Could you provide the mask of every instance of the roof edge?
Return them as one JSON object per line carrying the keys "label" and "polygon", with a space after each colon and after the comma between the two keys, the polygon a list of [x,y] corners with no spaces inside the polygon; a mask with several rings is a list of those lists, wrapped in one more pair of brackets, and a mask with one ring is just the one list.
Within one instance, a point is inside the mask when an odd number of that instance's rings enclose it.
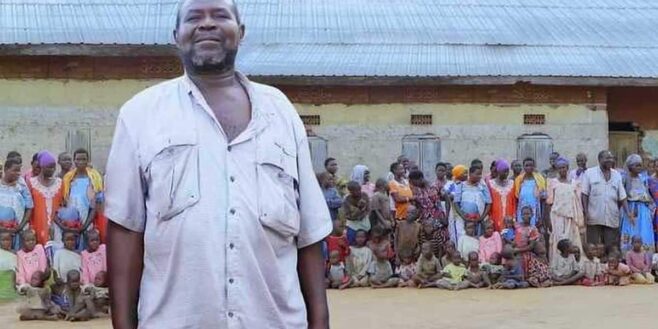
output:
{"label": "roof edge", "polygon": [[111,57],[159,56],[166,57],[178,55],[175,45],[165,44],[160,45],[144,44],[136,44],[132,45],[128,44],[0,44],[0,56],[88,56]]}

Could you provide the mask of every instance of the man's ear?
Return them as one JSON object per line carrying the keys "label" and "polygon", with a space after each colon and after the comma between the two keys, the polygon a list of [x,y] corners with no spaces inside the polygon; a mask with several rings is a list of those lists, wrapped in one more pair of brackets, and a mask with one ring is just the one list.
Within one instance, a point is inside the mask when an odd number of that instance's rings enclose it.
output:
{"label": "man's ear", "polygon": [[175,44],[178,45],[178,32],[177,28],[173,30],[172,33],[174,40]]}
{"label": "man's ear", "polygon": [[240,44],[244,39],[246,31],[245,25],[244,24],[240,24]]}

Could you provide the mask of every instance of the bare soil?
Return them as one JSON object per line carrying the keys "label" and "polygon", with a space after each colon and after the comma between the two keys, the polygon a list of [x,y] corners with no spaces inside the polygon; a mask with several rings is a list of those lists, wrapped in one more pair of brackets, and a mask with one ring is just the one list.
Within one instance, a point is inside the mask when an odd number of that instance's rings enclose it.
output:
{"label": "bare soil", "polygon": [[[658,298],[658,285],[652,286],[608,287],[597,288],[567,287],[507,291],[471,290],[455,292],[437,290],[397,289],[374,290],[370,289],[353,289],[342,291],[329,291],[332,328],[365,329],[371,328],[384,329],[485,328],[525,329],[529,328],[574,329],[613,329],[656,328],[655,311]],[[19,323],[14,304],[0,304],[0,329],[27,328],[57,329],[72,328],[99,329],[112,328],[108,319],[98,319],[85,323],[49,322]]]}

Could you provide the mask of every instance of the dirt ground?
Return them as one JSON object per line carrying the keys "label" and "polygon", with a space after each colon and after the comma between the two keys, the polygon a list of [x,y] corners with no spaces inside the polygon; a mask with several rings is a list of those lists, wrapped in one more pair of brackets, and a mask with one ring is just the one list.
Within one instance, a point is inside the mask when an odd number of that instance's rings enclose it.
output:
{"label": "dirt ground", "polygon": [[[439,328],[443,329],[456,328],[464,329],[479,328],[532,329],[536,328],[567,329],[581,329],[655,328],[655,307],[658,294],[658,284],[650,287],[643,286],[591,288],[577,287],[565,287],[545,289],[531,289],[511,291],[470,290],[454,292],[436,290],[394,289],[383,290],[361,289],[329,292],[332,328],[367,328],[390,329],[413,328],[420,329]],[[13,304],[0,305],[0,329],[29,328],[58,329],[70,328],[106,329],[111,327],[108,320],[96,320],[86,323],[47,322],[35,323],[18,323]]]}

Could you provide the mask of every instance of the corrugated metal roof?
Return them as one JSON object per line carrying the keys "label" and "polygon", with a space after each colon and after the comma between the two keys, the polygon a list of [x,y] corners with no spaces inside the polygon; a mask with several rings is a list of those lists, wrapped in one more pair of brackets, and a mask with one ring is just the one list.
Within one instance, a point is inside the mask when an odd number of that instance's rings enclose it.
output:
{"label": "corrugated metal roof", "polygon": [[[252,75],[341,76],[535,76],[658,78],[658,1],[649,0],[333,0],[238,0],[247,29],[244,47],[239,58],[242,70]],[[0,5],[0,44],[171,44],[177,0],[4,0]]]}

